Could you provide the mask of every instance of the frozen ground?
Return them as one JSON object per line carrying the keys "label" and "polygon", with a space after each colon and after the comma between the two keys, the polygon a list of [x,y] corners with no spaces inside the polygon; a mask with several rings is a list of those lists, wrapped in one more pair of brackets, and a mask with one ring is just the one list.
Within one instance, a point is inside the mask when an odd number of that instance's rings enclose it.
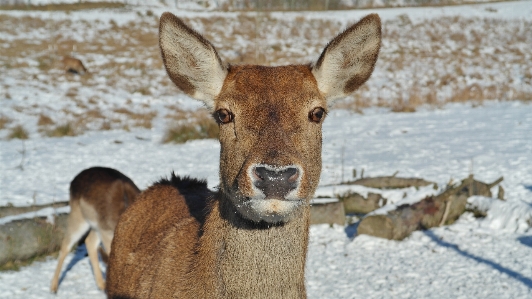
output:
{"label": "frozen ground", "polygon": [[[532,129],[532,105],[519,102],[493,103],[474,108],[464,104],[449,105],[442,109],[418,111],[412,114],[389,113],[383,110],[370,109],[363,115],[340,111],[331,112],[324,124],[324,137],[322,185],[341,181],[343,164],[345,180],[354,168],[364,168],[367,175],[386,175],[399,170],[401,175],[421,177],[444,185],[450,178],[463,179],[472,169],[478,179],[491,182],[502,175],[505,179],[502,184],[506,190],[507,202],[484,198],[472,198],[470,202],[485,206],[489,210],[486,219],[476,219],[466,213],[455,225],[416,233],[402,242],[390,241],[364,236],[353,236],[353,227],[312,226],[307,267],[307,287],[310,298],[530,298],[532,294],[532,263],[529,258],[532,251],[532,232],[529,228],[532,217],[532,141],[527,135]],[[219,147],[214,140],[195,141],[180,145],[161,145],[150,137],[152,132],[141,130],[132,132],[95,132],[76,137],[59,139],[43,138],[26,141],[27,154],[23,171],[16,168],[19,164],[21,141],[2,141],[2,196],[15,199],[21,204],[32,203],[32,194],[36,192],[53,196],[58,200],[66,199],[69,180],[82,169],[95,165],[115,167],[128,175],[143,188],[161,176],[167,175],[172,169],[179,173],[208,178],[210,187],[217,184],[217,158]],[[87,257],[71,254],[66,264],[74,257],[73,266],[66,274],[56,297],[48,293],[48,287],[56,261],[51,258],[44,262],[37,262],[17,272],[0,272],[0,298],[105,298],[104,294],[97,291]],[[409,196],[401,200],[411,200],[410,196],[420,198],[427,190],[408,190]],[[328,194],[338,192],[322,186],[317,193]],[[398,197],[389,191],[389,197]]]}
{"label": "frozen ground", "polygon": [[[184,120],[182,109],[196,109],[199,105],[177,91],[164,72],[157,43],[158,17],[166,9],[177,14],[212,41],[223,59],[231,63],[261,63],[273,65],[292,63],[308,63],[317,58],[327,42],[344,28],[369,13],[378,12],[383,22],[383,44],[373,76],[354,96],[338,102],[338,106],[352,111],[370,106],[382,106],[399,110],[415,109],[425,102],[435,106],[450,102],[473,101],[478,104],[487,99],[510,100],[532,100],[532,33],[532,1],[509,2],[445,7],[403,8],[317,12],[287,12],[255,13],[189,11],[165,7],[133,7],[113,10],[107,9],[84,11],[0,11],[0,96],[0,129],[0,138],[5,138],[13,127],[22,126],[31,138],[45,136],[58,127],[69,123],[74,135],[96,130],[130,129],[134,127],[153,128],[162,135],[162,128]],[[65,74],[60,62],[63,55],[74,55],[82,60],[90,73],[82,77]]]}
{"label": "frozen ground", "polygon": [[[448,104],[441,108],[421,108],[415,113],[389,113],[387,109],[371,108],[359,114],[343,110],[332,110],[324,124],[323,169],[318,195],[332,195],[345,190],[324,186],[351,178],[352,169],[364,169],[366,176],[390,175],[397,171],[404,177],[420,177],[444,185],[451,179],[458,180],[473,172],[478,180],[489,182],[504,175],[505,202],[487,198],[474,197],[468,201],[489,211],[485,219],[476,219],[465,213],[455,225],[415,233],[403,242],[390,241],[364,236],[354,236],[354,227],[312,226],[307,267],[307,288],[309,298],[532,298],[532,232],[530,228],[532,213],[532,103],[495,101],[485,102],[474,109],[471,104]],[[9,125],[0,131],[0,206],[10,204],[21,206],[67,200],[68,184],[77,173],[88,167],[98,165],[116,168],[128,175],[142,189],[174,170],[177,174],[206,178],[211,188],[218,184],[218,164],[219,144],[214,140],[200,140],[179,145],[161,144],[168,104],[185,109],[196,109],[199,105],[164,84],[164,73],[156,61],[148,62],[149,55],[136,57],[149,66],[146,74],[131,65],[124,70],[119,67],[129,62],[112,54],[87,54],[92,68],[108,60],[117,60],[117,70],[102,69],[87,80],[65,76],[57,69],[44,74],[39,71],[38,52],[30,61],[11,68],[3,65],[4,76],[0,78],[0,114],[29,129],[29,140],[7,140]],[[507,22],[502,31],[522,28],[523,41],[507,46],[524,60],[519,62],[509,54],[496,63],[514,64],[510,71],[494,75],[486,84],[497,83],[503,77],[524,90],[530,90],[530,49],[522,46],[532,38],[520,22],[531,22],[532,2],[522,2],[442,8],[372,10],[391,21],[407,13],[414,25],[430,18],[474,15],[488,24],[493,13]],[[49,293],[49,285],[56,262],[52,257],[17,271],[0,272],[0,298],[105,298],[104,294],[97,290],[88,260],[82,250],[70,255],[65,263],[70,266],[56,296]],[[115,115],[105,114],[127,102],[128,108],[154,110],[158,112],[150,128],[132,126],[124,131],[121,126],[107,130],[89,128],[84,134],[73,137],[50,138],[41,133],[37,123],[39,113],[45,113],[57,121],[71,117],[73,112],[83,114],[90,108],[99,108],[106,117]],[[382,64],[369,82],[368,92],[382,88],[398,91],[413,77],[418,69],[427,69],[427,64],[408,69],[409,64],[395,77]],[[138,18],[135,12],[109,12],[98,15],[103,21],[94,26],[104,34],[112,19],[120,25],[143,26],[127,23]],[[418,200],[433,189],[386,191],[392,205]],[[1,27],[0,40],[6,50],[16,40],[37,38],[38,32],[27,31],[16,33]],[[328,14],[306,13],[307,18],[337,19],[343,22],[358,18],[370,11],[358,11],[349,16],[347,11]],[[28,13],[41,18],[78,18],[79,22],[92,22],[96,14],[71,13]],[[144,76],[151,78],[149,94],[134,92]],[[485,69],[465,68],[464,80],[474,80],[474,72],[484,73]],[[126,77],[121,81],[112,83],[116,70]],[[208,16],[204,13],[182,13],[185,17]],[[64,95],[72,88],[76,90],[72,100]],[[8,16],[24,17],[24,12],[9,12]],[[278,15],[294,19],[301,15],[287,13]],[[143,28],[150,34],[156,34],[155,28]],[[93,96],[101,97],[98,103],[90,103]],[[393,54],[393,50],[384,50],[383,55]],[[403,26],[390,24],[391,29]]]}

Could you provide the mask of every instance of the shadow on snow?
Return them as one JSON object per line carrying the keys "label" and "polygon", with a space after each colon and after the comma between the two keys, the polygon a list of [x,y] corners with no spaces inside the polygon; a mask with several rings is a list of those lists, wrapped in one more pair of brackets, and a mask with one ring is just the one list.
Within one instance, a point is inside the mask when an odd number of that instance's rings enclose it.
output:
{"label": "shadow on snow", "polygon": [[[75,251],[74,256],[64,270],[63,270],[59,280],[59,284],[60,286],[67,273],[71,269],[80,261],[89,256],[85,245],[84,243],[77,246]],[[106,272],[103,272],[103,278],[106,279]],[[100,261],[101,259],[102,258],[98,255]],[[90,263],[89,261],[89,265],[90,267]],[[92,272],[92,268],[91,266],[91,270]]]}
{"label": "shadow on snow", "polygon": [[73,258],[71,260],[64,270],[63,270],[59,280],[59,284],[60,286],[62,282],[66,275],[69,270],[73,268],[73,266],[77,264],[79,261],[88,256],[88,254],[85,246],[84,244],[76,247],[76,251]]}
{"label": "shadow on snow", "polygon": [[532,247],[532,236],[522,236],[517,239],[520,243],[526,246]]}
{"label": "shadow on snow", "polygon": [[[519,281],[529,288],[532,288],[532,279],[528,278],[517,272],[510,269],[504,267],[494,262],[489,260],[472,254],[460,249],[458,245],[444,241],[437,236],[432,232],[432,231],[428,230],[423,232],[440,246],[445,247],[452,249],[464,257],[469,258],[476,261],[476,262],[485,264],[502,273],[504,273],[513,278]],[[532,247],[532,236],[518,238],[520,239],[518,240],[525,245]]]}
{"label": "shadow on snow", "polygon": [[358,224],[359,226],[360,221],[359,221],[355,223],[347,226],[345,227],[344,231],[349,239],[354,239],[357,234]]}

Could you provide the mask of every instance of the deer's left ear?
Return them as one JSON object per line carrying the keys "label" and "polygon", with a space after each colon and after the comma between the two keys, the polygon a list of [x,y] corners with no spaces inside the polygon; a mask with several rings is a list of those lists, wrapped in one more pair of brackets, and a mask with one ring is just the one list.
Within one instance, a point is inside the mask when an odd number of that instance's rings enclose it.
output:
{"label": "deer's left ear", "polygon": [[312,68],[312,72],[317,81],[319,89],[328,101],[343,97],[354,91],[365,82],[369,79],[377,60],[381,42],[381,23],[378,14],[370,14],[344,31],[335,38],[326,46],[318,60]]}

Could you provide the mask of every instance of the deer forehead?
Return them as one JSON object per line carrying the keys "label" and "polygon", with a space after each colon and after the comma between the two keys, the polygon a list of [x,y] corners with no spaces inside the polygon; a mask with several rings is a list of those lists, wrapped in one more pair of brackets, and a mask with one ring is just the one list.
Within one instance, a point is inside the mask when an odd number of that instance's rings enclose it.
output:
{"label": "deer forehead", "polygon": [[326,100],[320,93],[315,79],[311,71],[310,67],[302,65],[293,65],[289,66],[270,67],[262,66],[231,66],[220,94],[215,101],[215,109],[226,109],[245,118],[250,122],[256,123],[262,121],[267,121],[276,123],[287,121],[293,122],[307,117],[309,110],[315,107],[326,107]]}

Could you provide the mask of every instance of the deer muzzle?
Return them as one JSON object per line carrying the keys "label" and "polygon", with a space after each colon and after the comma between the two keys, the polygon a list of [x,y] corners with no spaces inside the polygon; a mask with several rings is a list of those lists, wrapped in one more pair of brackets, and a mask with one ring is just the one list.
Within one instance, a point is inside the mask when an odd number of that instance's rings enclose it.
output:
{"label": "deer muzzle", "polygon": [[264,199],[276,199],[281,200],[285,199],[289,200],[298,198],[295,194],[300,184],[300,169],[296,166],[277,167],[269,165],[255,165],[251,173],[253,186],[260,192],[264,195]]}

